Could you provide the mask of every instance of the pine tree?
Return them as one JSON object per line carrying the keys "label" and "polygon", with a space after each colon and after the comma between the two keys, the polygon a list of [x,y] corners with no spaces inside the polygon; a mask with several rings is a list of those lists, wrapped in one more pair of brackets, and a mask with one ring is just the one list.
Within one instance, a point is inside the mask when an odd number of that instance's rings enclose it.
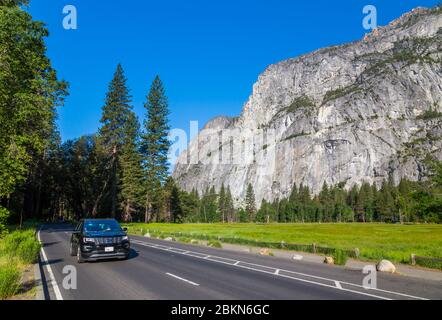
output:
{"label": "pine tree", "polygon": [[372,221],[373,217],[373,200],[374,202],[373,196],[372,189],[369,183],[365,182],[363,182],[360,189],[358,199],[358,208],[361,208],[359,213],[360,219],[360,221],[365,222],[369,221],[370,222]]}
{"label": "pine tree", "polygon": [[351,219],[352,222],[355,222],[355,214],[357,210],[358,201],[358,197],[359,189],[357,185],[354,185],[350,190],[348,193],[348,197],[347,202],[348,204],[351,208],[353,213]]}
{"label": "pine tree", "polygon": [[224,184],[222,184],[219,195],[218,200],[218,214],[220,218],[223,223],[225,222],[227,217],[226,216],[226,193],[225,189]]}
{"label": "pine tree", "polygon": [[235,222],[236,218],[235,215],[235,211],[234,204],[231,192],[230,187],[227,187],[226,195],[225,200],[225,206],[226,218],[228,222]]}
{"label": "pine tree", "polygon": [[164,189],[166,201],[166,211],[168,212],[167,221],[175,223],[180,223],[183,221],[184,215],[181,198],[182,198],[181,194],[172,177],[169,177],[166,182],[166,184]]}
{"label": "pine tree", "polygon": [[248,184],[246,194],[246,201],[245,199],[246,204],[246,208],[245,210],[247,214],[248,218],[250,222],[253,222],[255,218],[256,208],[255,200],[255,196],[253,188],[251,184]]}
{"label": "pine tree", "polygon": [[195,188],[194,190],[193,188],[192,192],[188,193],[185,191],[181,191],[181,206],[183,214],[183,218],[182,216],[183,221],[190,222],[199,222],[203,221],[200,216],[200,201],[198,193]]}
{"label": "pine tree", "polygon": [[202,220],[206,223],[211,223],[219,221],[218,219],[217,221],[218,211],[218,204],[217,200],[218,196],[216,193],[214,186],[210,187],[212,188],[207,187],[205,191],[201,200],[201,214]]}
{"label": "pine tree", "polygon": [[321,219],[325,222],[329,222],[330,220],[331,212],[330,212],[332,207],[330,199],[330,191],[327,183],[324,181],[321,192],[320,193],[318,199],[320,203]]}
{"label": "pine tree", "polygon": [[260,209],[257,211],[255,219],[256,222],[265,222],[268,216],[268,211],[267,202],[264,198],[261,203]]}
{"label": "pine tree", "polygon": [[389,182],[384,180],[382,183],[381,189],[379,190],[377,199],[376,200],[376,208],[379,213],[379,217],[381,222],[393,222],[394,220],[395,202],[392,193],[391,186]]}
{"label": "pine tree", "polygon": [[133,214],[143,207],[144,199],[144,175],[141,163],[141,156],[139,152],[139,123],[137,117],[133,112],[129,112],[129,116],[125,125],[125,142],[122,147],[121,158],[121,189],[123,216],[123,221],[132,221]]}
{"label": "pine tree", "polygon": [[214,186],[212,186],[209,191],[208,195],[207,206],[207,212],[208,218],[211,223],[215,222],[219,222],[219,220],[217,210],[217,200],[218,196],[217,194]]}
{"label": "pine tree", "polygon": [[144,124],[144,131],[141,142],[141,150],[146,177],[145,222],[150,222],[152,218],[152,214],[156,213],[158,221],[161,208],[162,196],[161,190],[168,176],[168,153],[170,146],[170,142],[168,138],[169,129],[168,118],[169,112],[168,107],[168,103],[163,84],[158,75],[154,80],[150,89],[145,106],[147,114]]}
{"label": "pine tree", "polygon": [[126,123],[132,108],[130,104],[131,98],[126,84],[127,80],[124,74],[121,64],[118,64],[112,80],[110,84],[106,95],[105,104],[102,109],[102,117],[100,121],[102,125],[99,132],[100,142],[108,158],[109,168],[109,175],[111,198],[111,216],[116,218],[118,187],[119,181],[118,176],[119,160],[125,140]]}
{"label": "pine tree", "polygon": [[249,220],[246,210],[243,208],[239,208],[238,213],[239,221],[240,223],[244,223],[249,222]]}

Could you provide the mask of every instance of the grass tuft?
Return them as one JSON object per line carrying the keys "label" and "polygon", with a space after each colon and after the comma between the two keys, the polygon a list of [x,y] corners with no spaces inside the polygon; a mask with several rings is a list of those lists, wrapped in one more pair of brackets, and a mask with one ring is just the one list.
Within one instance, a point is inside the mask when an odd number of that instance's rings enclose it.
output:
{"label": "grass tuft", "polygon": [[344,250],[338,249],[336,249],[334,255],[333,253],[334,264],[339,265],[345,265],[348,259],[348,255],[347,254]]}
{"label": "grass tuft", "polygon": [[7,235],[2,241],[0,249],[0,254],[8,256],[9,259],[13,259],[18,258],[22,264],[30,264],[35,262],[41,247],[40,244],[35,237],[34,230],[31,229],[23,231],[17,230]]}
{"label": "grass tuft", "polygon": [[15,295],[19,291],[20,287],[20,271],[16,264],[12,263],[5,264],[7,265],[0,266],[0,301]]}
{"label": "grass tuft", "polygon": [[209,247],[216,248],[222,248],[222,246],[221,242],[215,240],[211,240],[207,242],[207,246]]}

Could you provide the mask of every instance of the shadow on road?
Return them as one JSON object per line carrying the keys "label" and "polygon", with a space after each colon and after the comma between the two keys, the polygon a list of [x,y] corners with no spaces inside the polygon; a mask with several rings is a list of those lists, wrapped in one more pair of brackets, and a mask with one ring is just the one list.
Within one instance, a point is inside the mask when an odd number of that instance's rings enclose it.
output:
{"label": "shadow on road", "polygon": [[43,266],[46,265],[51,265],[63,262],[65,260],[63,259],[51,259],[45,262],[42,261],[41,265]]}
{"label": "shadow on road", "polygon": [[48,242],[43,244],[43,247],[49,247],[60,243],[60,241],[56,241],[58,242]]}
{"label": "shadow on road", "polygon": [[130,260],[134,259],[139,256],[138,252],[133,249],[132,248],[129,256],[128,259],[124,260],[112,259],[102,259],[95,261],[89,261],[86,263],[90,263],[94,264],[98,263],[113,262],[121,262]]}

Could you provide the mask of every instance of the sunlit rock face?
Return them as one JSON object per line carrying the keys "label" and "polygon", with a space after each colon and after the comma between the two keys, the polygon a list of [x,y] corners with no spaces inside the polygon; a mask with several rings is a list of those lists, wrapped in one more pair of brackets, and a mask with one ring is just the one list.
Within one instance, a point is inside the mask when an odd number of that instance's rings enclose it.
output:
{"label": "sunlit rock face", "polygon": [[314,193],[319,192],[324,182],[330,185],[342,183],[348,188],[363,181],[379,183],[391,175],[397,183],[403,177],[415,180],[424,179],[424,158],[429,153],[442,159],[442,119],[438,113],[442,111],[442,9],[416,9],[384,27],[379,28],[360,41],[324,49],[270,66],[260,76],[240,116],[236,118],[218,117],[212,120],[189,145],[188,151],[182,152],[175,167],[173,176],[181,187],[188,191],[196,189],[201,193],[208,187],[214,186],[218,191],[222,184],[230,187],[237,205],[242,204],[248,183],[253,184],[258,205],[264,197],[268,201],[289,196],[294,185],[308,185]]}

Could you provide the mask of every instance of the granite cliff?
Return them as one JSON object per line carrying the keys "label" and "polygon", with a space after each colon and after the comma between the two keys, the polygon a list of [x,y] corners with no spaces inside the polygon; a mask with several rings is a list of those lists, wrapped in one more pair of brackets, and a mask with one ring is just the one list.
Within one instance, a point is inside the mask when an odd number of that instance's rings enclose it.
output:
{"label": "granite cliff", "polygon": [[263,198],[270,200],[289,196],[294,184],[309,186],[315,194],[319,192],[324,182],[330,185],[342,183],[348,188],[363,181],[379,182],[391,175],[397,182],[403,177],[413,180],[425,179],[425,166],[423,160],[428,153],[440,159],[442,155],[442,11],[440,6],[432,9],[418,8],[383,27],[379,27],[360,41],[323,49],[269,66],[260,76],[240,116],[236,118],[218,117],[210,121],[179,158],[172,175],[181,187],[189,191],[195,188],[201,193],[208,187],[215,186],[218,191],[223,183],[230,188],[238,205],[244,198],[248,182],[253,185],[258,205]]}

